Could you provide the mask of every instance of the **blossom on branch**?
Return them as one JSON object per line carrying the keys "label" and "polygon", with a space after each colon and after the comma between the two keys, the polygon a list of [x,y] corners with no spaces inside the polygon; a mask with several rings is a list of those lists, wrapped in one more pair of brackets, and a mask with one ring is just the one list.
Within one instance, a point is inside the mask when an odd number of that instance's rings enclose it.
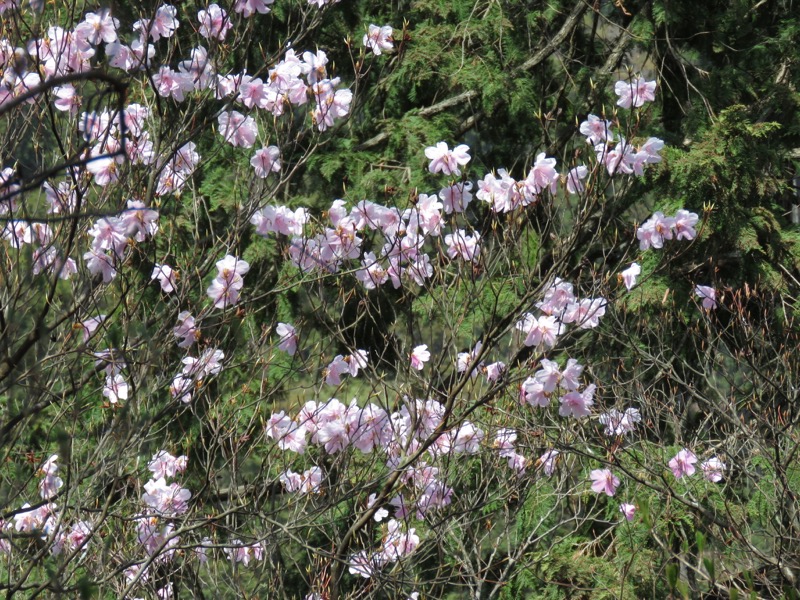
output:
{"label": "blossom on branch", "polygon": [[240,13],[246,18],[248,18],[257,12],[261,14],[265,14],[270,12],[269,6],[274,3],[274,0],[236,0],[233,8],[235,12]]}
{"label": "blossom on branch", "polygon": [[636,284],[637,278],[641,273],[641,267],[638,263],[634,262],[626,269],[621,272],[619,276],[625,284],[627,290],[630,291]]}
{"label": "blossom on branch", "polygon": [[617,105],[624,108],[639,107],[643,106],[645,102],[655,100],[656,81],[646,81],[641,77],[636,78],[638,79],[629,82],[623,81],[616,82],[614,90],[619,98]]}
{"label": "blossom on branch", "polygon": [[705,479],[714,483],[721,481],[723,479],[726,468],[726,464],[720,460],[716,455],[706,461],[702,462],[700,466],[702,472]]}
{"label": "blossom on branch", "polygon": [[617,488],[620,484],[620,480],[608,469],[598,469],[591,471],[590,476],[592,481],[591,490],[598,494],[603,493],[610,497],[614,495]]}
{"label": "blossom on branch", "polygon": [[463,144],[457,146],[451,151],[445,142],[439,142],[434,146],[430,146],[425,149],[425,155],[431,161],[429,165],[429,171],[434,174],[440,172],[446,175],[454,175],[459,176],[461,173],[459,167],[467,164],[471,158],[469,154],[469,147]]}
{"label": "blossom on branch", "polygon": [[716,298],[716,291],[713,287],[701,285],[696,285],[694,291],[696,296],[702,300],[702,306],[706,311],[715,310],[718,306]]}
{"label": "blossom on branch", "polygon": [[696,470],[694,465],[698,460],[695,454],[689,450],[684,448],[678,452],[674,458],[669,461],[668,465],[676,479],[679,479],[685,476],[690,476],[694,474]]}
{"label": "blossom on branch", "polygon": [[363,36],[363,45],[377,56],[381,55],[384,52],[390,52],[393,50],[392,27],[387,25],[380,27],[373,24],[369,24],[368,33]]}
{"label": "blossom on branch", "polygon": [[258,131],[256,123],[252,117],[243,115],[237,111],[231,111],[230,113],[224,112],[219,115],[218,120],[219,130],[225,141],[236,147],[251,148],[254,144]]}
{"label": "blossom on branch", "polygon": [[198,31],[203,37],[215,39],[219,41],[223,41],[229,31],[233,26],[226,11],[214,3],[208,6],[207,10],[200,10],[197,17],[200,24]]}
{"label": "blossom on branch", "polygon": [[632,504],[628,503],[621,503],[619,509],[620,513],[622,513],[626,520],[629,522],[633,520],[635,515],[636,510],[636,506]]}

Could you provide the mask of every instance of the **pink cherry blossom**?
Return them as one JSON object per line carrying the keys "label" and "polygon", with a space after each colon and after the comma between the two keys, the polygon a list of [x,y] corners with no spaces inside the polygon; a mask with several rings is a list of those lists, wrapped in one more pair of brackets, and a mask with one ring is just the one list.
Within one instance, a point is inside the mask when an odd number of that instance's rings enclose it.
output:
{"label": "pink cherry blossom", "polygon": [[537,459],[537,463],[541,468],[545,475],[550,476],[554,473],[557,459],[560,453],[557,449],[550,449]]}
{"label": "pink cherry blossom", "polygon": [[542,383],[533,377],[529,377],[520,385],[520,402],[526,402],[533,407],[540,407],[544,408],[550,405],[550,395],[544,391]]}
{"label": "pink cherry blossom", "polygon": [[269,5],[273,4],[274,0],[236,0],[234,7],[234,11],[238,13],[242,13],[245,18],[248,18],[257,12],[263,14],[270,12]]}
{"label": "pink cherry blossom", "polygon": [[113,258],[103,251],[91,249],[82,256],[86,262],[88,270],[94,275],[102,275],[103,283],[109,283],[117,274],[115,267]]}
{"label": "pink cherry blossom", "polygon": [[200,339],[200,332],[196,325],[194,317],[187,311],[181,311],[178,316],[178,323],[173,330],[174,337],[181,339],[177,346],[181,348],[189,348],[193,344]]}
{"label": "pink cherry blossom", "polygon": [[128,384],[120,374],[115,374],[117,375],[107,377],[105,386],[101,394],[108,399],[111,404],[115,404],[120,400],[124,400],[128,398],[128,392],[129,388]]}
{"label": "pink cherry blossom", "polygon": [[288,323],[277,323],[276,332],[280,338],[278,348],[292,356],[296,353],[298,338],[294,327]]}
{"label": "pink cherry blossom", "polygon": [[458,429],[451,433],[451,447],[453,452],[460,453],[474,454],[478,452],[480,448],[479,444],[482,440],[484,436],[484,432],[468,421],[464,421]]}
{"label": "pink cherry blossom", "polygon": [[302,56],[304,65],[303,70],[307,77],[309,84],[313,84],[318,82],[327,78],[327,71],[326,67],[329,61],[326,53],[322,50],[318,49],[316,53],[304,52]]}
{"label": "pink cherry blossom", "polygon": [[239,299],[239,294],[243,286],[243,281],[242,277],[249,271],[249,264],[245,261],[228,254],[225,258],[217,262],[218,275],[212,282],[211,286],[207,290],[207,294],[214,302],[214,308],[224,308],[237,304]]}
{"label": "pink cherry blossom", "polygon": [[161,527],[162,520],[155,516],[148,516],[138,519],[136,527],[138,541],[147,554],[153,556],[157,551],[161,551],[159,558],[166,560],[170,560],[175,551],[175,547],[180,543],[180,537],[174,534],[174,526],[171,522]]}
{"label": "pink cherry blossom", "polygon": [[83,340],[84,343],[88,342],[94,333],[106,319],[107,315],[98,315],[98,316],[89,318],[78,324],[74,328],[82,330]]}
{"label": "pink cherry blossom", "polygon": [[651,137],[645,142],[633,156],[632,163],[633,172],[638,176],[643,176],[644,165],[649,164],[653,164],[661,162],[662,158],[658,153],[664,148],[664,142],[658,138]]}
{"label": "pink cherry blossom", "polygon": [[518,321],[515,326],[517,330],[523,332],[526,336],[524,340],[525,346],[542,346],[547,348],[551,348],[555,346],[558,338],[564,331],[563,325],[556,317],[547,315],[536,317],[529,313],[525,313],[522,320]]}
{"label": "pink cherry blossom", "polygon": [[67,111],[73,114],[76,114],[82,103],[82,98],[71,84],[66,84],[63,86],[53,88],[53,93],[56,98],[54,101],[54,105],[57,110],[63,111]]}
{"label": "pink cherry blossom", "polygon": [[616,104],[624,108],[641,107],[646,102],[655,100],[656,81],[647,82],[642,77],[638,77],[635,81],[628,82],[624,81],[619,81],[615,83],[614,92],[620,97]]}
{"label": "pink cherry blossom", "polygon": [[478,374],[478,368],[482,365],[475,365],[478,356],[481,352],[483,345],[481,341],[478,341],[472,351],[459,353],[457,356],[457,372],[469,372],[470,377],[476,377]]}
{"label": "pink cherry blossom", "polygon": [[297,492],[303,495],[310,493],[321,493],[321,483],[323,474],[321,468],[316,466],[304,471],[301,475],[290,470],[286,471],[279,476],[279,480],[288,492]]}
{"label": "pink cherry blossom", "polygon": [[[418,225],[424,235],[439,236],[442,223],[442,217],[441,212],[443,205],[435,195],[420,194],[416,204],[415,209],[410,216],[410,220],[415,219],[418,223]],[[409,222],[409,229],[413,224]]]}
{"label": "pink cherry blossom", "polygon": [[[388,510],[384,508],[379,508],[373,513],[373,518],[376,522],[380,522],[386,518],[389,514]],[[377,495],[374,493],[369,496],[367,503],[367,507],[368,509],[375,505]]]}
{"label": "pink cherry blossom", "polygon": [[[349,112],[353,96],[352,91],[348,89],[333,90],[340,80],[336,78],[332,80],[324,79],[310,86],[317,106],[312,113],[312,119],[319,131],[324,131],[334,124],[335,119],[345,117]],[[305,85],[303,91],[302,99],[305,100]]]}
{"label": "pink cherry blossom", "polygon": [[[37,508],[25,511],[17,512],[14,516],[14,530],[21,532],[32,532],[37,530],[44,529],[54,512],[56,507],[52,504],[45,504]],[[21,509],[30,508],[30,503],[26,503],[21,506]]]}
{"label": "pink cherry blossom", "polygon": [[492,382],[499,381],[506,372],[506,364],[501,361],[496,361],[485,366],[485,374],[487,381]]}
{"label": "pink cherry blossom", "polygon": [[699,220],[698,214],[681,209],[675,213],[674,221],[675,237],[679,240],[694,240],[697,234],[694,228]]}
{"label": "pink cherry blossom", "polygon": [[608,436],[615,436],[624,435],[633,431],[637,423],[641,422],[641,416],[638,409],[633,408],[627,408],[623,413],[616,409],[612,409],[608,412],[603,414],[598,417],[598,421],[606,426],[604,432]]}
{"label": "pink cherry blossom", "polygon": [[619,509],[620,513],[622,513],[627,521],[629,522],[633,520],[635,515],[636,510],[636,506],[632,504],[626,503],[621,503]]}
{"label": "pink cherry blossom", "polygon": [[637,278],[641,273],[641,267],[638,263],[634,262],[626,269],[622,271],[620,275],[628,291],[630,291],[636,284]]}
{"label": "pink cherry blossom", "polygon": [[459,229],[455,233],[449,234],[444,237],[444,243],[448,246],[447,253],[450,258],[454,258],[459,257],[466,261],[475,262],[479,259],[480,251],[480,236],[478,232],[474,232],[473,235],[467,235],[463,229]]}
{"label": "pink cherry blossom", "polygon": [[160,479],[170,477],[175,477],[176,474],[185,471],[188,465],[188,460],[186,456],[175,457],[165,450],[159,450],[152,458],[147,467],[156,479]]}
{"label": "pink cherry blossom", "polygon": [[102,42],[108,44],[117,41],[117,30],[119,27],[119,20],[112,18],[109,9],[103,9],[96,13],[90,12],[86,14],[83,21],[75,27],[75,35],[77,39],[82,40],[91,45],[96,45]]}
{"label": "pink cherry blossom", "polygon": [[271,416],[266,427],[266,436],[278,441],[278,447],[283,450],[289,450],[302,455],[305,451],[307,442],[306,438],[307,432],[306,428],[292,420],[282,411]]}
{"label": "pink cherry blossom", "polygon": [[641,226],[637,229],[637,237],[640,241],[640,250],[646,250],[652,247],[658,249],[662,248],[665,240],[672,240],[674,236],[675,223],[675,219],[671,217],[666,217],[662,212],[657,211]]}
{"label": "pink cherry blossom", "polygon": [[580,133],[587,137],[587,142],[594,147],[596,145],[602,142],[613,141],[614,137],[611,131],[612,123],[595,115],[589,114],[586,121],[581,123],[579,129]]}
{"label": "pink cherry blossom", "polygon": [[55,496],[60,488],[63,486],[63,480],[57,476],[59,468],[57,464],[58,455],[54,454],[47,459],[36,474],[44,476],[39,483],[39,488],[40,496],[44,499],[49,499]]}
{"label": "pink cherry blossom", "polygon": [[280,154],[279,148],[275,145],[259,149],[251,159],[250,163],[253,167],[258,177],[265,178],[272,172],[279,173],[281,169]]}
{"label": "pink cherry blossom", "polygon": [[573,285],[556,277],[553,283],[549,286],[545,292],[543,301],[536,303],[536,307],[544,313],[548,315],[558,315],[569,305],[576,301],[576,298],[573,291]]}
{"label": "pink cherry blossom", "polygon": [[[476,196],[478,199],[491,205],[493,211],[499,213],[509,212],[522,205],[524,200],[520,190],[522,186],[509,176],[506,170],[501,168],[497,170],[497,177],[492,173],[488,173],[482,180],[477,181],[478,189]],[[535,198],[529,198],[532,202]]]}
{"label": "pink cherry blossom", "polygon": [[185,98],[185,94],[194,89],[194,84],[192,78],[186,74],[176,71],[165,65],[159,68],[159,70],[152,76],[156,91],[161,96],[166,98],[171,97],[178,102],[182,102]]}
{"label": "pink cherry blossom", "polygon": [[371,556],[365,551],[360,551],[350,557],[349,562],[348,571],[353,575],[358,575],[364,578],[369,579],[379,571],[382,565],[377,556]]}
{"label": "pink cherry blossom", "polygon": [[560,402],[559,415],[566,417],[571,416],[577,419],[589,416],[591,412],[589,407],[594,404],[593,397],[596,388],[593,384],[586,387],[583,392],[573,391],[568,392],[560,398]]}
{"label": "pink cherry blossom", "polygon": [[112,157],[106,156],[101,157],[91,158],[86,165],[86,170],[94,176],[94,182],[99,186],[104,187],[118,180],[119,174],[119,161]]}
{"label": "pink cherry blossom", "polygon": [[553,392],[558,385],[561,378],[561,375],[558,364],[554,361],[546,359],[542,359],[541,364],[541,369],[536,372],[534,378],[542,384],[542,388],[544,392],[549,393]]}
{"label": "pink cherry blossom", "polygon": [[148,19],[142,19],[133,24],[134,30],[147,35],[155,42],[163,37],[167,38],[171,37],[179,26],[179,22],[175,17],[177,11],[175,7],[168,4],[163,4],[156,11],[155,17],[152,22]]}
{"label": "pink cherry blossom", "polygon": [[231,111],[230,113],[224,112],[219,115],[218,122],[220,133],[227,142],[234,146],[249,148],[253,146],[258,132],[256,122],[252,117],[246,116],[236,111]]}
{"label": "pink cherry blossom", "polygon": [[609,143],[601,143],[595,146],[595,151],[598,162],[606,167],[609,176],[613,176],[617,173],[628,174],[634,173],[634,156],[633,147],[628,143],[626,139],[620,136],[616,145],[612,148]]}
{"label": "pink cherry blossom", "polygon": [[702,307],[708,311],[718,308],[718,304],[716,298],[716,291],[713,287],[701,285],[696,285],[694,292],[696,296],[702,299]]}
{"label": "pink cherry blossom", "polygon": [[502,428],[496,432],[492,447],[498,450],[501,457],[504,457],[514,452],[514,443],[517,438],[517,434],[514,429]]}
{"label": "pink cherry blossom", "polygon": [[243,544],[240,539],[233,539],[229,542],[231,547],[224,549],[224,552],[233,563],[240,563],[245,566],[249,566],[251,561],[259,561],[263,559],[265,548],[263,543],[258,542],[248,545]]}
{"label": "pink cherry blossom", "polygon": [[188,501],[191,497],[191,492],[187,489],[181,488],[179,484],[174,483],[167,485],[164,477],[149,481],[144,487],[145,492],[142,496],[143,502],[157,512],[167,515],[175,515],[185,513],[188,509]]}
{"label": "pink cherry blossom", "polygon": [[390,52],[393,50],[392,27],[387,25],[381,27],[371,24],[369,24],[368,33],[363,36],[363,45],[377,56],[381,55],[384,52]]}
{"label": "pink cherry blossom", "polygon": [[689,450],[684,448],[678,452],[674,458],[669,461],[668,466],[672,471],[674,476],[679,479],[685,476],[692,476],[695,472],[695,464],[698,460],[695,454]]}
{"label": "pink cherry blossom", "polygon": [[266,206],[254,214],[250,221],[256,227],[256,231],[259,235],[266,236],[274,232],[289,236],[290,235],[301,236],[303,233],[303,226],[309,221],[309,216],[305,209],[301,207],[295,210],[282,206]]}
{"label": "pink cherry blossom", "polygon": [[345,361],[343,355],[337,355],[331,363],[326,368],[323,372],[325,379],[325,383],[329,385],[333,385],[337,386],[341,384],[341,376],[345,374],[349,373],[349,366]]}
{"label": "pink cherry blossom", "polygon": [[379,555],[381,562],[394,562],[413,552],[418,546],[420,542],[420,538],[416,534],[414,528],[403,530],[400,522],[394,519],[390,519],[387,524],[387,531],[383,543],[383,547]]}
{"label": "pink cherry blossom", "polygon": [[426,157],[431,160],[429,167],[429,171],[434,174],[440,172],[446,175],[454,175],[459,176],[461,173],[459,166],[465,165],[470,161],[469,148],[467,145],[458,145],[451,151],[445,142],[438,142],[436,146],[427,147],[425,150]]}
{"label": "pink cherry blossom", "polygon": [[221,41],[225,38],[232,25],[226,11],[214,3],[208,6],[207,10],[200,10],[198,13],[198,20],[200,24],[198,31],[200,35],[206,38],[212,38]]}
{"label": "pink cherry blossom", "polygon": [[534,165],[525,180],[522,183],[524,187],[529,189],[531,196],[537,196],[547,189],[553,194],[556,192],[557,184],[559,180],[559,175],[555,168],[557,161],[555,158],[547,158],[544,152],[537,155]]}
{"label": "pink cherry blossom", "polygon": [[151,280],[158,280],[162,290],[166,293],[171,293],[175,291],[176,287],[176,272],[168,265],[164,265],[156,263],[151,276]]}
{"label": "pink cherry blossom", "polygon": [[715,456],[701,463],[700,467],[703,473],[704,478],[709,481],[715,483],[720,481],[723,479],[726,468],[726,464],[717,457]]}
{"label": "pink cherry blossom", "polygon": [[410,358],[411,364],[411,368],[417,370],[421,370],[424,368],[424,364],[430,360],[431,355],[427,345],[423,344],[415,347],[412,352]]}
{"label": "pink cherry blossom", "polygon": [[361,263],[361,268],[356,273],[356,278],[364,285],[365,289],[375,289],[385,283],[390,276],[373,252],[366,252]]}
{"label": "pink cherry blossom", "polygon": [[183,365],[183,374],[196,379],[201,380],[208,376],[220,373],[223,368],[222,361],[225,356],[223,351],[213,348],[207,348],[198,358],[186,357],[181,361]]}
{"label": "pink cherry blossom", "polygon": [[466,182],[458,183],[444,188],[439,191],[438,196],[442,202],[445,213],[450,214],[454,212],[461,213],[465,211],[472,199],[471,191],[474,186],[470,180]]}
{"label": "pink cherry blossom", "polygon": [[562,323],[569,324],[574,323],[581,329],[589,329],[597,327],[601,318],[605,315],[607,301],[603,298],[586,298],[569,304],[564,311],[561,317]]}
{"label": "pink cherry blossom", "polygon": [[566,365],[561,371],[561,378],[559,383],[560,387],[569,391],[577,390],[580,386],[579,379],[583,370],[583,366],[575,359],[569,358]]}
{"label": "pink cherry blossom", "polygon": [[585,188],[583,181],[588,176],[588,168],[582,164],[568,171],[566,186],[567,190],[570,194],[580,194],[584,192]]}
{"label": "pink cherry blossom", "polygon": [[620,484],[620,480],[608,469],[598,469],[591,471],[590,476],[592,481],[591,490],[598,494],[604,493],[608,496],[614,496],[617,488]]}

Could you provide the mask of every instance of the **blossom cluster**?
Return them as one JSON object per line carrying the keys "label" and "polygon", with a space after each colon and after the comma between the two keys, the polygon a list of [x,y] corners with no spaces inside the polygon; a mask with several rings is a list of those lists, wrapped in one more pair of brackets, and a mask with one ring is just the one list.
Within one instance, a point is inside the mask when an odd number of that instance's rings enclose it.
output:
{"label": "blossom cluster", "polygon": [[[257,211],[250,220],[260,235],[268,236],[273,233],[292,236],[289,247],[290,258],[296,266],[305,271],[338,272],[347,261],[360,260],[360,268],[356,269],[355,276],[366,289],[373,289],[390,281],[395,288],[401,287],[406,280],[421,286],[434,274],[431,258],[424,250],[425,241],[441,236],[443,222],[442,210],[444,205],[436,196],[420,194],[414,206],[404,210],[384,206],[364,199],[348,211],[343,200],[336,200],[327,212],[330,225],[323,232],[313,236],[304,236],[304,226],[309,220],[308,213],[303,207],[293,210],[283,206],[267,206]],[[476,261],[480,252],[478,233],[469,236],[461,229],[444,237],[448,257]],[[378,231],[384,238],[379,255],[371,251],[362,252],[363,234],[367,231]]]}
{"label": "blossom cluster", "polygon": [[[493,444],[493,447],[497,450],[500,457],[508,460],[508,466],[519,474],[524,473],[527,465],[527,459],[522,455],[516,452],[515,445],[517,434],[514,429],[506,428],[501,428],[496,432]],[[552,474],[552,470],[546,467],[544,472],[548,475]]]}
{"label": "blossom cluster", "polygon": [[530,313],[523,314],[522,319],[516,323],[515,327],[525,335],[524,344],[530,347],[553,348],[556,344],[559,336],[565,332],[565,325],[574,324],[580,329],[591,329],[597,327],[606,310],[607,302],[604,298],[580,298],[575,295],[573,285],[557,277],[552,284],[545,290],[543,300],[536,303],[536,307],[544,314],[538,317]]}
{"label": "blossom cluster", "polygon": [[350,557],[349,566],[349,573],[366,578],[370,578],[378,571],[388,564],[396,562],[413,552],[418,546],[421,541],[414,528],[404,529],[401,522],[391,518],[387,523],[383,537],[381,549],[373,553],[362,551]]}
{"label": "blossom cluster", "polygon": [[167,478],[172,478],[185,471],[188,465],[187,456],[176,457],[164,450],[160,450],[152,457],[147,467],[153,477],[143,486],[144,490],[141,499],[147,509],[135,519],[137,539],[146,556],[154,559],[149,563],[145,562],[146,567],[137,563],[124,572],[130,582],[147,580],[158,565],[169,563],[174,557],[181,538],[176,532],[172,519],[188,511],[188,502],[193,494],[175,482],[166,484]]}
{"label": "blossom cluster", "polygon": [[364,369],[368,363],[368,352],[364,350],[358,350],[347,356],[337,355],[331,363],[326,368],[324,372],[326,384],[340,386],[342,375],[349,375],[355,378],[358,374],[359,370]]}
{"label": "blossom cluster", "polygon": [[240,539],[232,539],[229,543],[229,547],[224,548],[224,552],[232,563],[240,563],[248,567],[251,561],[259,561],[263,559],[266,548],[264,542],[255,542],[251,544],[244,544]]}
{"label": "blossom cluster", "polygon": [[551,194],[555,194],[560,177],[555,167],[557,162],[555,158],[547,158],[544,153],[540,153],[536,158],[533,166],[524,180],[518,181],[512,178],[505,169],[499,169],[496,174],[490,173],[477,182],[478,190],[475,195],[480,200],[490,205],[491,210],[497,213],[510,212],[520,207],[525,207],[536,203],[543,192],[549,190]]}
{"label": "blossom cluster", "polygon": [[532,376],[527,378],[520,386],[520,401],[525,402],[534,407],[548,407],[552,396],[560,393],[559,404],[560,402],[559,415],[565,417],[572,417],[578,419],[589,416],[591,412],[590,408],[594,403],[595,384],[591,384],[581,390],[580,378],[584,367],[574,359],[568,359],[565,369],[560,369],[557,362],[544,358],[541,361],[541,368]]}
{"label": "blossom cluster", "polygon": [[[40,534],[42,539],[50,542],[50,553],[57,556],[66,550],[74,551],[84,547],[92,535],[94,527],[89,521],[77,521],[68,526],[64,514],[60,514],[57,506],[52,500],[63,486],[63,481],[58,475],[58,455],[54,454],[44,461],[36,473],[43,478],[39,482],[39,493],[44,502],[33,508],[26,502],[14,515],[13,531]],[[0,552],[10,554],[13,548],[7,539],[0,541]],[[0,521],[0,529],[11,529],[11,525]]]}
{"label": "blossom cluster", "polygon": [[697,234],[695,227],[699,219],[696,213],[681,209],[672,217],[668,217],[658,210],[648,220],[637,229],[637,237],[640,243],[640,250],[646,250],[650,248],[662,249],[665,241],[674,239],[681,240],[694,240]]}
{"label": "blossom cluster", "polygon": [[200,387],[205,380],[220,373],[223,367],[224,352],[215,348],[207,348],[198,358],[187,356],[182,359],[183,368],[180,373],[175,376],[170,387],[170,392],[172,397],[184,403],[191,402],[194,391]]}
{"label": "blossom cluster", "polygon": [[[697,456],[687,448],[683,448],[669,461],[668,465],[676,479],[680,479],[684,477],[693,475],[696,471],[695,465],[698,461]],[[726,464],[720,460],[717,456],[714,456],[701,463],[700,468],[705,479],[714,483],[721,481],[723,479],[726,468]]]}
{"label": "blossom cluster", "polygon": [[237,304],[244,284],[243,277],[249,270],[249,263],[232,255],[227,255],[216,263],[217,275],[207,290],[207,295],[213,302],[214,308],[226,308]]}
{"label": "blossom cluster", "polygon": [[[0,106],[52,78],[86,72],[92,68],[98,56],[105,57],[110,67],[135,75],[146,70],[153,75],[145,79],[158,95],[181,103],[191,94],[211,90],[216,98],[243,106],[249,114],[228,108],[217,116],[221,135],[231,144],[249,148],[255,144],[258,134],[255,112],[266,111],[277,118],[291,107],[306,104],[310,96],[316,101],[311,118],[321,132],[348,113],[353,94],[347,89],[336,90],[340,79],[327,77],[328,59],[324,51],[297,53],[289,47],[283,59],[269,70],[266,80],[243,73],[219,74],[214,65],[213,53],[201,45],[192,48],[187,59],[178,62],[176,71],[168,65],[155,63],[158,42],[173,37],[181,25],[176,7],[162,3],[149,18],[140,19],[131,26],[130,42],[108,8],[88,13],[71,31],[57,26],[47,28],[42,35],[29,41],[26,48],[14,48],[9,40],[0,40],[0,65],[4,73],[0,87]],[[84,170],[92,176],[94,183],[102,188],[120,180],[122,164],[154,166],[158,174],[155,195],[180,194],[201,159],[191,141],[158,157],[146,125],[152,115],[146,106],[131,103],[124,110],[83,112],[76,122],[89,147],[83,157],[84,166],[74,167],[67,182],[43,185],[46,195],[62,209],[74,205],[75,187],[80,187]],[[224,41],[233,24],[230,13],[215,3],[199,11],[192,27],[213,45]],[[76,272],[76,264],[43,241],[44,250],[38,252],[35,269],[59,272],[65,278]],[[81,91],[69,82],[53,88],[52,101],[56,109],[76,116],[83,102]],[[257,150],[251,161],[258,177],[280,171],[279,149],[274,144]],[[13,213],[19,187],[14,181],[13,170],[5,168],[0,179],[0,214]],[[256,13],[267,13],[273,0],[236,0],[232,10],[248,18]],[[93,273],[102,273],[106,282],[116,274],[111,259],[100,255],[86,258]],[[157,265],[154,275],[167,293],[175,289],[169,265]],[[9,225],[2,235],[30,243],[30,234]],[[391,46],[391,28],[380,28],[375,48]],[[326,0],[314,0],[309,3],[322,7]]]}
{"label": "blossom cluster", "polygon": [[158,212],[146,207],[140,200],[128,200],[127,209],[117,216],[100,217],[88,231],[92,241],[89,251],[84,254],[87,267],[93,275],[100,275],[104,283],[110,283],[117,275],[117,269],[124,260],[126,249],[135,242],[143,242],[153,237],[158,230]]}
{"label": "blossom cluster", "polygon": [[[303,454],[309,443],[319,446],[328,454],[335,454],[353,448],[364,454],[380,451],[385,457],[388,465],[394,468],[402,462],[403,456],[416,451],[423,442],[430,442],[426,452],[433,459],[442,455],[478,453],[485,433],[467,420],[457,427],[440,432],[431,442],[429,438],[442,428],[445,407],[435,400],[407,399],[401,409],[390,414],[375,404],[359,407],[355,399],[347,406],[334,397],[325,402],[307,401],[293,420],[282,411],[271,416],[265,431],[267,437],[276,441],[279,448]],[[420,520],[432,509],[449,504],[452,489],[444,485],[437,477],[438,469],[422,461],[407,467],[402,477],[407,489],[390,500],[389,504],[395,507],[395,518],[403,518],[413,509]],[[323,475],[321,469],[315,467],[302,474],[286,471],[280,478],[286,490],[304,493],[319,491]]]}
{"label": "blossom cluster", "polygon": [[638,409],[634,408],[628,408],[623,411],[612,408],[611,410],[599,416],[598,420],[601,424],[605,425],[604,434],[608,436],[620,436],[628,434],[635,430],[635,425],[641,422],[641,415]]}

